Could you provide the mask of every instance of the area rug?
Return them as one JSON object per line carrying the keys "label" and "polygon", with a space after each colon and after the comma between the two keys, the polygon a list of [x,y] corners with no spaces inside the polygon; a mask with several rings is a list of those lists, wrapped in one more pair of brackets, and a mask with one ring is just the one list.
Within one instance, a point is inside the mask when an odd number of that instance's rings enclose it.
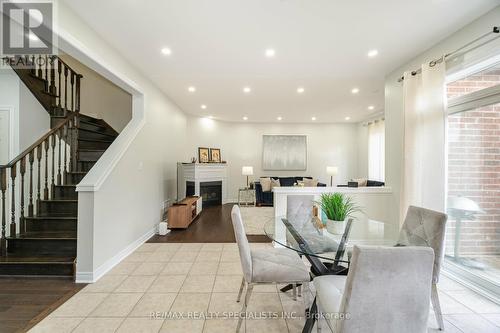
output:
{"label": "area rug", "polygon": [[274,219],[274,207],[240,207],[242,218],[244,224],[245,230],[247,235],[265,235],[264,228],[265,224],[270,221]]}

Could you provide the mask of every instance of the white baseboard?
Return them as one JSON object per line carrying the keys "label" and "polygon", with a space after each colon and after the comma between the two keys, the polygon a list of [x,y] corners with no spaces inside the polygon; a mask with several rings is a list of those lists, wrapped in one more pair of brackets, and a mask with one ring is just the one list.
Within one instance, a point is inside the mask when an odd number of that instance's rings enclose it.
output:
{"label": "white baseboard", "polygon": [[125,258],[132,253],[141,245],[154,235],[157,230],[157,224],[152,229],[130,244],[92,272],[78,272],[77,270],[75,281],[77,283],[93,283],[100,279],[100,278],[118,264]]}

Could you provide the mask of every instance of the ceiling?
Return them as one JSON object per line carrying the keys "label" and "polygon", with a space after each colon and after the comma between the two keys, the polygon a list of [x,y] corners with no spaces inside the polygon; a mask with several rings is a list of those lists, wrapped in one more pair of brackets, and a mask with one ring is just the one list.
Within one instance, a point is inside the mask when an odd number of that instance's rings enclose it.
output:
{"label": "ceiling", "polygon": [[[204,117],[208,116],[227,121],[245,121],[242,117],[248,117],[248,122],[278,122],[277,117],[282,117],[282,122],[313,122],[312,117],[316,117],[316,122],[351,122],[365,120],[370,114],[383,111],[384,95],[384,76],[449,35],[498,5],[498,0],[366,0],[350,1],[328,0],[108,0],[66,0],[68,4],[97,32],[155,83],[186,113]],[[265,51],[270,48],[275,50],[275,57],[266,57]],[[380,53],[371,59],[367,54],[373,48]],[[160,51],[167,46],[172,52],[166,56]],[[251,87],[251,93],[243,93],[243,87]],[[196,87],[195,93],[187,91],[190,86]],[[352,94],[352,88],[358,88],[360,93]],[[296,91],[300,86],[305,90],[300,94]]]}

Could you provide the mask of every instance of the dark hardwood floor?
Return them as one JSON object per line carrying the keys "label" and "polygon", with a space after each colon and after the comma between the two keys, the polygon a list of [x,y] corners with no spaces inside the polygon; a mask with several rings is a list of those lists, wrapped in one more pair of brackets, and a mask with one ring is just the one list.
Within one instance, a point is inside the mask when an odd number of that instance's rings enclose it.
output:
{"label": "dark hardwood floor", "polygon": [[0,277],[0,333],[25,332],[39,322],[60,305],[85,286],[85,284],[75,284],[71,278],[40,278],[30,277],[26,278],[16,277]]}
{"label": "dark hardwood floor", "polygon": [[[186,229],[172,229],[170,233],[164,236],[156,235],[149,239],[148,242],[156,243],[157,242],[177,242],[196,243],[200,242],[213,243],[228,243],[235,242],[234,232],[231,221],[231,210],[234,204],[224,204],[226,205],[204,208],[199,217]],[[270,242],[271,240],[266,235],[248,235],[249,242]]]}

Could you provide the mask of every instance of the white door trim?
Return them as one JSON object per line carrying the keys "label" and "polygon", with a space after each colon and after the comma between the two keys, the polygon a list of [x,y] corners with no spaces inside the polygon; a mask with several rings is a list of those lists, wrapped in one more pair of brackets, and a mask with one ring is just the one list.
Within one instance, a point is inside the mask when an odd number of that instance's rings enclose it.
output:
{"label": "white door trim", "polygon": [[12,160],[16,157],[14,156],[16,149],[15,144],[16,142],[15,137],[16,119],[13,119],[17,116],[16,115],[14,111],[15,108],[12,106],[4,105],[0,105],[0,112],[7,112],[9,117],[9,147],[8,158],[10,162]]}

